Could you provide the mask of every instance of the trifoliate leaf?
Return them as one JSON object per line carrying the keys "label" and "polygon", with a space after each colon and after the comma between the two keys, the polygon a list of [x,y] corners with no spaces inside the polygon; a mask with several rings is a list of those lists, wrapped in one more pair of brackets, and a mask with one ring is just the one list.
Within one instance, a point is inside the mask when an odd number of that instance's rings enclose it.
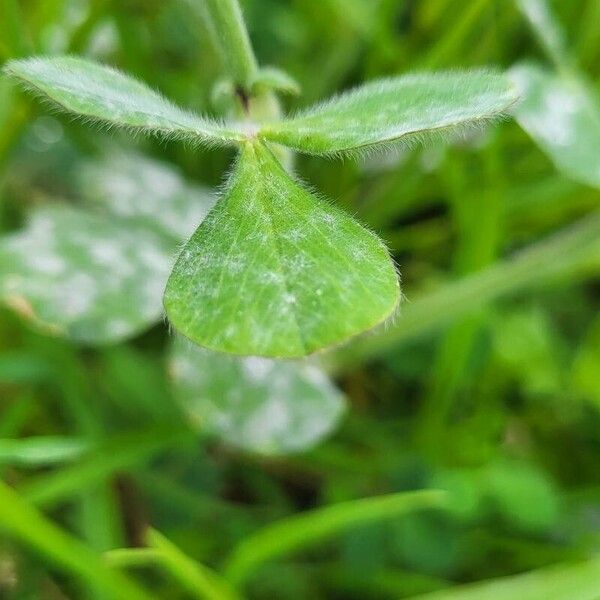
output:
{"label": "trifoliate leaf", "polygon": [[289,119],[263,126],[259,134],[265,139],[277,142],[304,152],[319,154],[332,154],[357,151],[401,141],[410,143],[431,135],[447,134],[466,127],[484,123],[504,113],[518,98],[505,76],[487,71],[479,71],[411,74],[391,79],[372,82],[304,111]]}
{"label": "trifoliate leaf", "polygon": [[18,79],[26,86],[65,110],[92,120],[97,120],[110,125],[148,132],[167,137],[180,138],[192,141],[216,144],[230,143],[244,138],[244,135],[219,123],[208,120],[176,106],[142,83],[112,68],[74,57],[38,57],[11,61],[4,68],[5,73]]}
{"label": "trifoliate leaf", "polygon": [[78,181],[81,194],[91,207],[110,213],[119,219],[146,224],[173,238],[175,243],[179,243],[188,238],[198,226],[214,203],[214,196],[208,189],[188,184],[172,166],[131,151],[112,151],[101,158],[87,161],[78,167]]}
{"label": "trifoliate leaf", "polygon": [[591,186],[600,187],[600,106],[593,94],[577,76],[565,74],[554,74],[537,65],[522,63],[512,68],[509,74],[524,98],[513,111],[518,122],[521,126],[550,158],[558,169],[572,179]]}
{"label": "trifoliate leaf", "polygon": [[112,219],[96,216],[65,206],[57,205],[36,210],[25,229],[0,239],[0,300],[46,331],[85,343],[98,344],[117,341],[140,331],[159,319],[161,315],[161,298],[171,265],[172,243],[153,231],[130,223],[120,225]]}
{"label": "trifoliate leaf", "polygon": [[271,454],[281,454],[300,451],[312,446],[331,432],[339,420],[345,408],[344,397],[321,370],[304,362],[277,361],[256,357],[239,358],[213,352],[197,347],[180,338],[174,345],[170,360],[170,369],[174,382],[176,395],[185,412],[200,430],[217,437],[231,445],[248,450]]}
{"label": "trifoliate leaf", "polygon": [[230,353],[276,357],[299,357],[340,342],[379,323],[391,314],[399,299],[398,278],[387,251],[379,239],[349,216],[293,181],[265,146],[246,143],[224,194],[183,249],[171,274],[165,294],[165,308],[171,323],[188,338],[207,348]]}

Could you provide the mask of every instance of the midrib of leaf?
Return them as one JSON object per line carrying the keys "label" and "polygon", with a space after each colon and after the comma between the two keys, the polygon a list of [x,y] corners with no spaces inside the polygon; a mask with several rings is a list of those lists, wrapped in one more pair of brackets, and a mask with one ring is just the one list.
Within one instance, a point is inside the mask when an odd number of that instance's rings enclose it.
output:
{"label": "midrib of leaf", "polygon": [[[438,135],[443,136],[445,132],[457,133],[461,131],[468,131],[503,118],[505,113],[519,101],[516,99],[506,105],[499,114],[491,112],[477,117],[466,120],[457,120],[440,126],[423,128],[414,128],[406,131],[399,135],[391,135],[378,139],[374,141],[361,144],[349,144],[341,148],[334,151],[316,152],[302,148],[302,152],[310,154],[321,155],[335,155],[342,152],[359,152],[362,150],[380,147],[383,151],[392,144],[403,143],[405,138],[412,137],[416,141],[420,139],[416,136],[422,135],[424,139],[428,139],[424,136],[433,136]],[[259,136],[263,137],[265,141],[269,140],[269,126],[261,128]],[[282,142],[278,142],[287,146],[289,144]]]}
{"label": "midrib of leaf", "polygon": [[[229,260],[233,251],[236,246],[240,236],[244,229],[243,226],[248,220],[250,213],[246,212],[239,225],[238,230],[232,240],[225,258]],[[225,271],[223,270],[220,275],[217,285],[220,295],[222,289],[225,276]],[[240,289],[242,289],[248,274],[249,270],[248,268],[240,285]],[[232,187],[236,185],[237,177],[231,184]],[[235,310],[231,312],[234,314],[237,309],[239,302],[235,305]],[[213,328],[213,333],[216,333],[216,328]],[[218,323],[214,324],[218,326]]]}
{"label": "midrib of leaf", "polygon": [[[281,241],[277,235],[273,223],[271,211],[270,212],[267,207],[264,211],[267,217],[272,240],[273,240],[272,245],[274,247],[277,258],[278,269],[282,277],[283,286],[286,293],[290,293],[290,287],[282,261]],[[298,341],[304,352],[308,351],[305,337],[303,336],[302,329],[300,326],[296,309],[293,307],[291,311],[293,321],[297,331]]]}
{"label": "midrib of leaf", "polygon": [[[244,200],[253,202],[259,207],[266,218],[269,225],[270,234],[268,238],[274,251],[274,255],[277,260],[277,266],[283,282],[285,292],[289,292],[289,287],[287,282],[286,273],[281,260],[281,250],[272,221],[271,212],[267,206],[260,201],[261,192],[266,186],[265,173],[258,169],[259,161],[256,155],[255,143],[247,142],[242,148],[241,154],[238,158],[238,164],[234,169],[234,175],[228,186],[230,190],[235,190],[245,178],[251,177],[252,181],[251,185],[246,184],[245,187],[251,191],[251,199]],[[238,226],[237,232],[232,238],[226,257],[228,259],[239,241],[240,235],[244,232],[246,224],[251,213],[243,210],[243,205],[240,211],[244,215]],[[295,310],[291,309],[291,313],[297,336],[296,344],[306,353],[307,348]],[[228,311],[234,320],[243,295],[240,294],[236,302]],[[213,320],[213,326],[210,333],[213,338],[218,334],[220,324],[218,320]],[[240,291],[244,287],[251,268],[247,268],[239,284]],[[224,270],[220,276],[216,286],[221,295],[225,276]],[[239,197],[234,199],[234,203],[241,204]],[[257,302],[261,295],[255,295]]]}
{"label": "midrib of leaf", "polygon": [[[271,245],[274,248],[277,259],[277,264],[285,292],[290,294],[290,288],[287,280],[286,271],[282,263],[282,259],[281,244],[276,233],[272,218],[272,212],[265,204],[260,202],[260,197],[267,197],[267,194],[263,194],[255,193],[252,199],[260,205],[269,225]],[[247,143],[244,152],[252,156],[246,160],[254,162],[258,169],[256,173],[252,173],[255,183],[255,189],[262,189],[266,188],[266,178],[269,174],[259,170],[261,163],[257,153],[258,148],[253,143]],[[291,312],[297,335],[297,341],[304,352],[307,352],[307,345],[299,323],[295,308],[292,308]],[[242,288],[250,269],[248,269],[245,274],[240,287]],[[234,315],[240,302],[241,298],[239,298],[233,311]],[[264,151],[269,151],[263,145]]]}

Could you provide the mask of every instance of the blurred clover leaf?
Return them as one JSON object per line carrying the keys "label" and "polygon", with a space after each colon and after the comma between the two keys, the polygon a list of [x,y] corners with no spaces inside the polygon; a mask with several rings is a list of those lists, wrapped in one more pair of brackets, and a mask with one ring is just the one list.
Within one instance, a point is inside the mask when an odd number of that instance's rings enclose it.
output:
{"label": "blurred clover leaf", "polygon": [[[366,85],[289,119],[273,122],[258,122],[248,113],[244,121],[224,123],[206,119],[177,107],[144,85],[111,68],[73,57],[39,58],[9,61],[4,71],[62,109],[107,125],[210,145],[236,144],[241,150],[232,176],[218,203],[181,252],[167,285],[164,302],[169,321],[184,335],[202,346],[229,353],[270,357],[298,357],[341,343],[391,316],[400,298],[397,274],[386,249],[374,234],[291,179],[265,144],[273,141],[303,152],[322,154],[355,153],[399,143],[408,143],[483,123],[504,113],[517,98],[504,75],[487,71],[412,74]],[[292,90],[294,82],[275,70],[256,70],[249,86]],[[243,91],[242,103],[246,109],[250,101]]]}
{"label": "blurred clover leaf", "polygon": [[67,336],[79,342],[98,344],[114,342],[144,330],[162,316],[160,301],[165,280],[170,270],[172,245],[165,238],[146,228],[118,222],[104,216],[95,215],[66,205],[57,205],[42,207],[32,214],[26,229],[0,239],[0,296],[3,302],[47,332]]}
{"label": "blurred clover leaf", "polygon": [[66,336],[81,343],[94,345],[118,342],[146,329],[163,317],[162,296],[178,245],[191,231],[190,226],[202,219],[214,202],[212,194],[204,188],[189,185],[170,167],[133,153],[111,152],[106,157],[79,165],[79,187],[86,209],[63,203],[52,203],[34,210],[25,229],[0,238],[0,299],[30,321],[48,332]]}
{"label": "blurred clover leaf", "polygon": [[560,171],[573,180],[600,189],[600,104],[593,88],[576,66],[567,51],[564,31],[545,0],[518,0],[517,5],[527,20],[549,59],[555,66],[554,70],[531,61],[519,62],[509,70],[508,74],[523,98],[513,111],[518,124],[525,130]]}
{"label": "blurred clover leaf", "polygon": [[515,109],[514,114],[521,127],[529,134],[560,170],[572,179],[588,185],[600,188],[600,106],[593,93],[582,79],[574,75],[557,74],[535,63],[519,63],[510,70],[510,75],[523,96],[523,100]]}
{"label": "blurred clover leaf", "polygon": [[345,404],[344,398],[331,381],[318,367],[304,362],[277,361],[260,357],[230,357],[200,348],[177,336],[171,352],[170,367],[176,397],[191,422],[207,433],[223,440],[233,446],[265,454],[281,454],[300,451],[314,445],[334,428],[344,412]]}

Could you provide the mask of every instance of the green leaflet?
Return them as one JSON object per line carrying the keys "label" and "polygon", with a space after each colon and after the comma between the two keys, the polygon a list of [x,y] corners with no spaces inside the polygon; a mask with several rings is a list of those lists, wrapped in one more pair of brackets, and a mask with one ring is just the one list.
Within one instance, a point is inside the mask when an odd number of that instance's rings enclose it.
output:
{"label": "green leaflet", "polygon": [[559,170],[575,180],[591,186],[600,187],[600,109],[596,99],[583,81],[575,75],[556,75],[538,65],[529,63],[516,64],[508,74],[522,94],[523,100],[514,110],[514,115],[521,126],[551,159]]}
{"label": "green leaflet", "polygon": [[256,357],[237,358],[211,352],[194,346],[179,337],[173,347],[170,360],[170,369],[174,382],[176,396],[189,418],[203,431],[217,436],[230,445],[267,454],[279,454],[299,451],[314,445],[334,429],[344,410],[344,398],[322,371],[306,362],[277,361]]}
{"label": "green leaflet", "polygon": [[74,57],[36,58],[9,61],[4,69],[5,73],[18,79],[29,88],[54,102],[67,111],[112,125],[145,131],[167,137],[184,138],[192,141],[216,144],[224,144],[245,138],[243,134],[179,108],[145,85],[112,68]]}
{"label": "green leaflet", "polygon": [[243,149],[225,193],[183,249],[168,281],[164,300],[167,316],[179,331],[198,344],[217,351],[272,357],[299,357],[342,341],[379,323],[392,313],[399,299],[398,277],[385,248],[378,238],[347,215],[293,182],[266,147],[247,143]]}
{"label": "green leaflet", "polygon": [[260,134],[264,139],[274,141],[302,151],[317,154],[331,154],[366,149],[379,144],[388,144],[399,141],[413,142],[429,134],[441,134],[485,122],[504,113],[518,98],[505,77],[492,71],[476,70],[467,72],[432,73],[410,74],[391,79],[372,82],[304,111],[289,119],[266,125],[261,129]]}
{"label": "green leaflet", "polygon": [[161,317],[161,294],[171,266],[172,243],[149,229],[119,222],[62,205],[55,205],[37,210],[24,230],[0,239],[0,300],[48,332],[65,335],[80,342],[99,344],[117,341],[140,331]]}

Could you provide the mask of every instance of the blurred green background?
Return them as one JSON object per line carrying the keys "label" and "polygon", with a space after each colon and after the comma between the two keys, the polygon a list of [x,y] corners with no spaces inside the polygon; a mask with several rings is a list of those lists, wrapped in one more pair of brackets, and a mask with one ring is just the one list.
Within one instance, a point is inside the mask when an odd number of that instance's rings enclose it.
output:
{"label": "blurred green background", "polygon": [[[392,152],[355,161],[296,157],[298,175],[378,232],[389,245],[401,272],[405,299],[395,322],[324,357],[324,365],[346,397],[346,411],[305,447],[285,428],[276,444],[262,449],[203,427],[202,405],[193,419],[181,405],[199,396],[219,405],[228,384],[248,393],[233,371],[218,382],[197,382],[183,394],[167,364],[172,353],[168,328],[161,322],[123,342],[96,347],[45,334],[26,314],[0,308],[0,475],[25,500],[97,552],[141,544],[146,526],[153,525],[193,558],[218,569],[234,546],[264,525],[312,508],[389,493],[430,488],[449,489],[453,500],[446,510],[421,511],[355,527],[255,570],[244,589],[245,597],[260,599],[378,599],[410,597],[473,582],[589,559],[600,547],[600,287],[599,164],[600,3],[595,0],[554,1],[550,4],[563,30],[565,51],[509,0],[246,0],[241,3],[259,62],[283,68],[301,83],[302,95],[282,98],[286,110],[293,110],[365,81],[415,70],[494,65],[507,69],[528,59],[585,90],[590,102],[579,126],[590,135],[553,145],[552,136],[533,140],[512,118],[453,142]],[[0,60],[34,53],[83,55],[128,71],[182,105],[215,114],[211,90],[222,75],[221,63],[198,11],[197,0],[1,0],[0,5]],[[229,150],[207,151],[104,132],[51,113],[3,79],[0,83],[0,227],[5,234],[21,230],[28,213],[58,200],[80,207],[91,183],[81,182],[82,165],[95,165],[109,178],[106,153],[125,152],[161,161],[150,196],[163,178],[174,177],[208,193],[220,184],[233,156]],[[107,598],[91,576],[84,582],[55,567],[51,549],[43,559],[34,545],[4,534],[0,539],[0,598],[17,599]],[[501,584],[472,598],[600,598],[599,565],[567,589],[505,592]],[[196,597],[153,566],[131,572],[158,599]],[[319,427],[319,405],[312,400],[309,418]],[[148,175],[134,167],[129,176],[133,186]],[[558,110],[576,110],[564,99]]]}

